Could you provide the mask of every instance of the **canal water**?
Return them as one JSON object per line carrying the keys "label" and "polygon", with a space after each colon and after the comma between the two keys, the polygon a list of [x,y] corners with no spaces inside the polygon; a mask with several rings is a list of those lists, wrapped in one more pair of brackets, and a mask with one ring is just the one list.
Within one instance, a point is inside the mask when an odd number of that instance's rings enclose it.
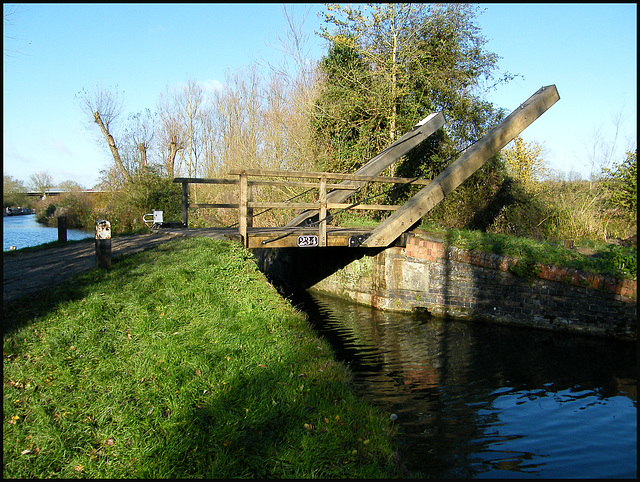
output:
{"label": "canal water", "polygon": [[338,358],[347,363],[353,372],[355,389],[362,396],[388,413],[397,415],[398,441],[402,462],[413,475],[443,478],[637,478],[637,349],[635,344],[521,328],[431,318],[421,319],[409,314],[384,312],[326,295],[306,292],[292,295],[293,303],[307,313],[315,329],[330,342]]}
{"label": "canal water", "polygon": [[[36,215],[16,215],[3,217],[3,251],[9,251],[11,246],[15,246],[18,249],[35,246],[58,240],[58,231],[57,227],[46,227],[36,222]],[[94,231],[87,231],[72,229],[67,229],[67,241],[78,240],[95,236]]]}

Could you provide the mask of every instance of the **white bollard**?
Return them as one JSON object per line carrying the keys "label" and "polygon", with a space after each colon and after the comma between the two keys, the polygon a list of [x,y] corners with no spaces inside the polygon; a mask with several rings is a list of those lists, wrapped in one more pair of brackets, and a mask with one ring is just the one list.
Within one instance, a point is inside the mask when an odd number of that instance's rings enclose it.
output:
{"label": "white bollard", "polygon": [[110,223],[105,220],[97,220],[95,225],[96,231],[95,245],[96,251],[96,258],[98,267],[103,268],[111,268],[111,234]]}

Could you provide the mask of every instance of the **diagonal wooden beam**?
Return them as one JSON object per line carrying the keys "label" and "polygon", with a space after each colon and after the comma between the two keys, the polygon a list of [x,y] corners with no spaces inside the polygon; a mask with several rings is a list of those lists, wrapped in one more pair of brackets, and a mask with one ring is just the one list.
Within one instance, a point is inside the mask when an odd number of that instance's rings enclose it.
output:
{"label": "diagonal wooden beam", "polygon": [[[390,146],[357,170],[353,174],[373,176],[377,176],[394,162],[419,144],[444,125],[444,116],[441,112],[431,114],[422,120]],[[327,193],[327,203],[340,203],[347,199],[354,192],[354,188],[359,188],[367,183],[364,181],[345,181],[341,184],[351,189],[334,189]],[[318,210],[306,210],[299,214],[289,222],[286,226],[297,226],[317,214]]]}
{"label": "diagonal wooden beam", "polygon": [[541,115],[560,98],[554,84],[542,88],[534,94],[499,124],[493,128],[482,138],[464,151],[458,159],[449,166],[428,185],[415,195],[391,216],[377,227],[372,233],[360,246],[365,247],[386,247],[425,215],[431,209],[469,177]]}

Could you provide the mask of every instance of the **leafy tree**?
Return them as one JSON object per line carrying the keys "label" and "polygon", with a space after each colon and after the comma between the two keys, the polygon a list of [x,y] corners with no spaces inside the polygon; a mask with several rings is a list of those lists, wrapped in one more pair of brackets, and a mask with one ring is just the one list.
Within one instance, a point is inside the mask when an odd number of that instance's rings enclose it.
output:
{"label": "leafy tree", "polygon": [[637,148],[634,152],[628,151],[624,160],[619,164],[614,166],[610,169],[606,168],[603,169],[604,183],[605,188],[611,195],[609,203],[616,207],[620,208],[627,213],[636,216],[637,206]]}
{"label": "leafy tree", "polygon": [[143,214],[151,213],[155,209],[164,211],[164,221],[179,220],[181,215],[181,189],[179,185],[160,173],[160,169],[155,166],[148,166],[139,168],[133,175],[131,181],[126,181],[120,190],[111,192],[110,197],[105,208],[107,218],[111,224],[112,232],[125,232],[139,229],[144,227],[142,220]]}
{"label": "leafy tree", "polygon": [[[408,93],[404,73],[408,60],[415,56],[416,41],[424,22],[427,6],[420,4],[409,4],[394,3],[390,4],[370,4],[356,7],[348,6],[328,5],[324,21],[338,28],[331,32],[325,27],[320,34],[331,43],[357,49],[361,62],[367,66],[369,80],[360,84],[368,90],[368,107],[384,124],[389,140],[393,141],[397,136],[398,110],[400,99]],[[355,65],[357,71],[362,69]],[[349,74],[349,70],[344,71]]]}
{"label": "leafy tree", "polygon": [[27,189],[24,185],[23,181],[15,179],[11,176],[3,175],[3,208],[11,207],[24,206],[28,204],[26,195]]}
{"label": "leafy tree", "polygon": [[533,191],[537,183],[542,180],[546,175],[547,169],[544,160],[541,156],[543,147],[535,141],[527,143],[519,136],[517,136],[510,147],[503,151],[503,157],[508,173],[521,183],[526,190]]}
{"label": "leafy tree", "polygon": [[318,150],[319,168],[336,172],[346,172],[353,171],[369,158],[373,157],[378,149],[389,141],[382,131],[376,132],[375,126],[377,122],[375,113],[370,111],[371,106],[367,100],[367,94],[370,90],[371,81],[367,67],[360,54],[346,39],[333,44],[327,55],[321,62],[321,68],[325,77],[313,122],[316,146]]}
{"label": "leafy tree", "polygon": [[[440,171],[455,152],[483,135],[505,113],[481,99],[481,88],[491,81],[497,69],[498,56],[484,50],[485,41],[474,22],[478,7],[462,4],[431,5],[415,4],[369,4],[353,6],[328,5],[324,20],[332,29],[324,27],[320,33],[329,43],[329,50],[320,65],[324,78],[318,101],[314,122],[319,159],[323,168],[341,171],[356,168],[391,143],[399,134],[408,130],[419,120],[432,112],[443,111],[447,120],[446,132],[441,135],[437,145],[427,145],[413,151],[397,169],[397,174],[407,176]],[[506,82],[513,76],[504,73],[495,83]]]}

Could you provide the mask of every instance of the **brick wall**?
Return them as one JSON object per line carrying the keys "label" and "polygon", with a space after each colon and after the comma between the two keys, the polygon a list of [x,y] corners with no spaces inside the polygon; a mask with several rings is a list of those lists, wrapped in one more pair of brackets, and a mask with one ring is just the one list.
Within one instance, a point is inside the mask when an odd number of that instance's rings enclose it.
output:
{"label": "brick wall", "polygon": [[539,276],[533,279],[520,278],[509,272],[509,268],[515,265],[516,259],[488,253],[475,253],[453,247],[447,247],[442,240],[409,236],[405,248],[395,247],[376,252],[353,261],[312,285],[311,289],[328,292],[382,309],[419,312],[537,328],[635,340],[637,285],[636,281],[593,275],[571,269],[540,265]]}
{"label": "brick wall", "polygon": [[[608,276],[596,275],[572,269],[543,264],[537,264],[539,269],[538,278],[577,286],[590,288],[616,294],[629,301],[636,301],[637,295],[637,281],[626,279],[618,279]],[[451,247],[448,256],[450,261],[456,261],[506,272],[517,263],[518,259],[489,253],[475,253],[462,249]],[[433,262],[447,258],[446,247],[444,242],[411,236],[407,240],[405,252],[406,256]]]}

